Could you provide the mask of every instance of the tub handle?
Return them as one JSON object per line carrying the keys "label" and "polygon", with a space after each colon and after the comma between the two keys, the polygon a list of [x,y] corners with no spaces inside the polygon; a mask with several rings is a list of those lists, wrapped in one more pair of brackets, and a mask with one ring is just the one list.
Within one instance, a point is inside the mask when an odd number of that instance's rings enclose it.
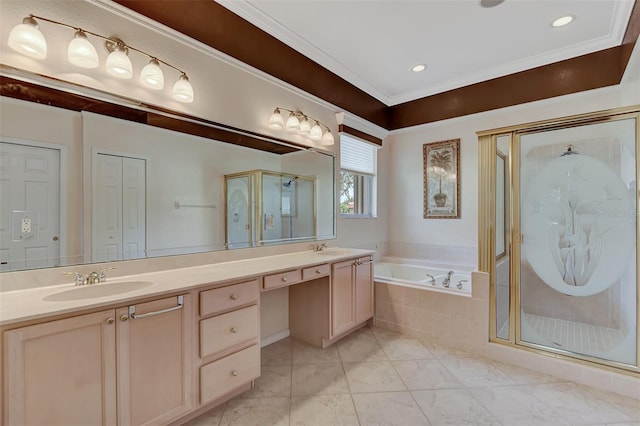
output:
{"label": "tub handle", "polygon": [[434,276],[430,274],[426,274],[428,278],[428,282],[433,286],[435,286],[436,282],[436,281]]}
{"label": "tub handle", "polygon": [[463,283],[468,282],[468,280],[466,279],[461,279],[463,280],[459,280],[456,286],[458,289],[462,289],[463,287]]}

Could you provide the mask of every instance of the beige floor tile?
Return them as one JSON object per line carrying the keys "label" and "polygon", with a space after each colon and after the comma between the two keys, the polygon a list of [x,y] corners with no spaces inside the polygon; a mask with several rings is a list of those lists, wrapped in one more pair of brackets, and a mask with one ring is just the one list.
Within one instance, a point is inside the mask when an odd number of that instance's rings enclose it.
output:
{"label": "beige floor tile", "polygon": [[408,361],[393,361],[393,364],[401,378],[409,390],[418,390],[439,389],[458,388],[462,387],[461,383],[437,360],[410,360]]}
{"label": "beige floor tile", "polygon": [[261,376],[255,382],[254,388],[240,395],[241,398],[285,397],[291,396],[291,384],[292,374],[290,365],[263,365],[261,368]]}
{"label": "beige floor tile", "polygon": [[544,374],[528,369],[522,368],[511,364],[501,363],[496,364],[500,370],[512,379],[518,384],[535,384],[561,382],[562,380],[556,377]]}
{"label": "beige floor tile", "polygon": [[294,365],[292,371],[292,396],[316,395],[337,394],[349,394],[349,389],[343,368],[341,364],[334,364]]}
{"label": "beige floor tile", "polygon": [[183,426],[218,426],[222,417],[225,408],[225,404],[223,404],[210,410],[197,417],[182,425]]}
{"label": "beige floor tile", "polygon": [[390,360],[408,360],[429,359],[433,359],[436,357],[417,339],[406,337],[400,337],[393,339],[379,340],[380,345],[387,356]]}
{"label": "beige floor tile", "polygon": [[378,361],[387,359],[387,357],[376,339],[368,329],[365,328],[337,342],[337,349],[342,362]]}
{"label": "beige floor tile", "polygon": [[291,426],[356,426],[359,424],[351,396],[352,395],[327,395],[296,397],[292,398],[291,417]]}
{"label": "beige floor tile", "polygon": [[638,420],[637,418],[632,418],[608,402],[596,397],[584,387],[570,382],[533,385],[526,387],[531,391],[531,395],[540,400],[552,409],[558,413],[560,417],[569,422],[576,424],[609,423],[633,421]]}
{"label": "beige floor tile", "polygon": [[380,361],[378,362],[344,363],[344,368],[351,393],[378,392],[402,391],[407,389],[406,388],[390,361]]}
{"label": "beige floor tile", "polygon": [[431,425],[454,425],[458,426],[467,425],[479,426],[484,425],[500,425],[497,419],[492,415],[472,396],[470,392],[464,389],[450,389],[448,390],[420,391],[411,392],[413,396],[429,421]]}
{"label": "beige floor tile", "polygon": [[[596,389],[589,387],[585,387],[585,390],[590,393],[596,398],[606,402],[614,406],[635,421],[640,423],[640,402],[639,400],[609,392]],[[640,382],[636,385],[640,388]]]}
{"label": "beige floor tile", "polygon": [[361,426],[413,426],[428,425],[429,423],[411,395],[407,392],[390,392],[386,393],[353,394],[353,399]]}
{"label": "beige floor tile", "polygon": [[288,337],[277,342],[271,344],[261,349],[261,361],[262,365],[290,365],[292,361],[292,339]]}
{"label": "beige floor tile", "polygon": [[471,387],[484,387],[491,386],[512,385],[517,383],[498,368],[496,363],[483,358],[452,358],[450,359],[440,359],[440,361],[464,386]]}
{"label": "beige floor tile", "polygon": [[319,348],[298,340],[294,340],[293,347],[293,364],[310,364],[333,363],[340,363],[340,359],[337,350],[336,345],[332,345],[326,348]]}
{"label": "beige floor tile", "polygon": [[479,388],[469,389],[469,391],[480,403],[485,408],[499,421],[504,425],[531,426],[535,425],[552,426],[568,425],[573,423],[563,419],[551,408],[546,404],[531,396],[531,390],[524,386],[501,386],[503,387],[483,388]]}
{"label": "beige floor tile", "polygon": [[461,358],[472,357],[473,355],[467,352],[445,346],[433,342],[427,339],[421,339],[421,341],[426,348],[433,354],[435,358],[439,359],[452,358]]}
{"label": "beige floor tile", "polygon": [[256,399],[234,399],[228,402],[221,419],[220,426],[242,425],[243,426],[288,426],[290,414],[290,398],[258,398]]}

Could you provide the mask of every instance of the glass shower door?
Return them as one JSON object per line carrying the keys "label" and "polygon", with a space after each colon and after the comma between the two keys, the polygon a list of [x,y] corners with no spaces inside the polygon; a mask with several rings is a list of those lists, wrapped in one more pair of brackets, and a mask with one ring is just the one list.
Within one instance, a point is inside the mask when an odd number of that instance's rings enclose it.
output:
{"label": "glass shower door", "polygon": [[523,134],[519,135],[520,235],[519,292],[520,322],[518,343],[544,347],[559,352],[568,352],[613,363],[636,365],[637,272],[637,241],[636,122],[635,117],[574,127]]}

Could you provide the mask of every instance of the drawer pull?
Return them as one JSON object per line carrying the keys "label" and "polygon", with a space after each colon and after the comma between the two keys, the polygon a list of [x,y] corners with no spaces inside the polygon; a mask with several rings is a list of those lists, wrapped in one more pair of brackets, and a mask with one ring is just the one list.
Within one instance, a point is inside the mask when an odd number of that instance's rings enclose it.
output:
{"label": "drawer pull", "polygon": [[235,294],[231,294],[230,297],[231,300],[237,300],[238,298],[239,297]]}
{"label": "drawer pull", "polygon": [[322,274],[322,271],[318,269],[315,270],[316,274]]}
{"label": "drawer pull", "polygon": [[284,282],[287,282],[288,281],[287,277],[283,277],[280,279]]}
{"label": "drawer pull", "polygon": [[231,375],[235,377],[239,375],[237,374],[239,374],[237,370],[232,370],[231,373]]}
{"label": "drawer pull", "polygon": [[237,333],[238,331],[236,327],[231,327],[230,331],[233,333]]}
{"label": "drawer pull", "polygon": [[140,314],[135,314],[135,305],[129,306],[129,316],[132,320],[137,318],[141,318],[153,316],[178,310],[182,309],[184,305],[183,304],[183,296],[181,295],[177,297],[178,305],[176,306],[157,311]]}

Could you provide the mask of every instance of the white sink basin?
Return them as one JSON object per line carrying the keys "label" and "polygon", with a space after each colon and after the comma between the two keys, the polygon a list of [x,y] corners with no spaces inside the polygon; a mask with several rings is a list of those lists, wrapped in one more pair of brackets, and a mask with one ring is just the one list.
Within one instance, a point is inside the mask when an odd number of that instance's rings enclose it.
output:
{"label": "white sink basin", "polygon": [[97,284],[75,287],[71,289],[63,291],[46,296],[43,300],[48,301],[68,301],[85,299],[109,296],[112,296],[137,290],[152,286],[153,282],[141,281],[129,281],[127,282],[101,283]]}

